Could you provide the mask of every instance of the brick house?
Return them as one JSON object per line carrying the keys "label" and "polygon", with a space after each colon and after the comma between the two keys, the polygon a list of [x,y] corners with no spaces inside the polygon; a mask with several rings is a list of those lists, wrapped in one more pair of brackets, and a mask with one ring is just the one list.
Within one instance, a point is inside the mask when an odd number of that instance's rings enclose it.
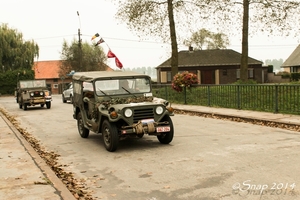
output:
{"label": "brick house", "polygon": [[[71,76],[67,77],[68,78],[63,77],[59,77],[59,72],[61,64],[61,60],[52,60],[50,61],[38,61],[34,62],[33,71],[34,69],[35,74],[35,78],[36,80],[41,79],[45,79],[46,81],[47,86],[52,93],[53,94],[61,94],[63,90],[65,85],[71,82],[72,80]],[[107,70],[110,71],[114,71],[108,66],[107,65]]]}
{"label": "brick house", "polygon": [[[241,54],[233,50],[229,49],[200,50],[194,50],[191,46],[189,50],[181,51],[178,54],[178,72],[186,71],[191,72],[197,74],[200,84],[230,84],[235,82],[239,80],[240,76]],[[262,66],[263,62],[252,58],[248,56],[248,79],[253,79],[259,83],[263,83],[267,81],[267,67]],[[171,58],[170,58],[164,62],[157,67],[157,83],[171,83],[172,79],[171,74]]]}
{"label": "brick house", "polygon": [[284,62],[281,67],[285,72],[292,73],[300,72],[300,45],[298,45],[294,51],[292,53]]}

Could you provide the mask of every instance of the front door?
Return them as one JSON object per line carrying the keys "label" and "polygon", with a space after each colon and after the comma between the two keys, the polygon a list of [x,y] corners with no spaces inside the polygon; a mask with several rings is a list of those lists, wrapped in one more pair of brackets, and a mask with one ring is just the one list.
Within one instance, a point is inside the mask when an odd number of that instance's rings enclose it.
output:
{"label": "front door", "polygon": [[201,70],[201,84],[215,84],[215,71],[213,70]]}

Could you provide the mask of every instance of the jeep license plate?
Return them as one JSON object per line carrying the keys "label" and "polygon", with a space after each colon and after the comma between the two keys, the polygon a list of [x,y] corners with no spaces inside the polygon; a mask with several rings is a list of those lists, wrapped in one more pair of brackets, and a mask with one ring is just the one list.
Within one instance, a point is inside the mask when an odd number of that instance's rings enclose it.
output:
{"label": "jeep license plate", "polygon": [[170,127],[168,126],[165,126],[161,127],[157,127],[156,130],[158,132],[169,132],[170,131]]}

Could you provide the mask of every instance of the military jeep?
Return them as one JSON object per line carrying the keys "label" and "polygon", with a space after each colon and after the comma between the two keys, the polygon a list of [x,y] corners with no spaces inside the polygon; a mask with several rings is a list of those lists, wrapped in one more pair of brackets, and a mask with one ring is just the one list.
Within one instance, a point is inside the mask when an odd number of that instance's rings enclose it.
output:
{"label": "military jeep", "polygon": [[73,118],[77,120],[78,132],[82,138],[88,138],[90,131],[97,133],[102,133],[103,140],[106,150],[112,152],[116,150],[120,140],[130,137],[141,138],[146,134],[156,136],[160,143],[164,144],[168,144],[172,141],[174,133],[174,127],[170,116],[173,116],[173,109],[166,100],[154,98],[152,94],[151,79],[149,76],[132,72],[118,71],[99,71],[95,72],[77,72],[72,76],[74,97],[73,102]]}
{"label": "military jeep", "polygon": [[43,108],[45,104],[48,110],[49,109],[51,108],[51,104],[52,98],[50,94],[50,92],[46,86],[46,81],[44,80],[23,80],[18,82],[18,86],[16,92],[16,100],[19,105],[19,109],[27,110],[28,106],[34,106],[39,105]]}

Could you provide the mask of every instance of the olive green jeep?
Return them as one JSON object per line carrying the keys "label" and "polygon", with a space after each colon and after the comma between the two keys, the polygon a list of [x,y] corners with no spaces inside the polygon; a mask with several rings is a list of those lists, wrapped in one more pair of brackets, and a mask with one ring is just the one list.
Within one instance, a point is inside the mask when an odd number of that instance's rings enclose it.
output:
{"label": "olive green jeep", "polygon": [[173,116],[173,109],[166,100],[155,98],[152,95],[151,79],[149,76],[132,72],[118,71],[98,71],[96,72],[76,72],[73,76],[73,92],[74,96],[73,101],[73,118],[77,120],[78,132],[82,138],[87,138],[90,131],[97,133],[102,133],[103,140],[106,150],[112,152],[116,150],[120,140],[129,137],[133,137],[142,138],[145,134],[157,136],[160,143],[164,144],[168,144],[173,140],[174,128],[170,116]]}
{"label": "olive green jeep", "polygon": [[39,105],[43,108],[45,104],[48,110],[49,109],[51,108],[51,104],[52,98],[50,92],[47,87],[46,85],[46,81],[44,80],[23,80],[18,82],[17,88],[15,94],[17,103],[19,104],[19,108],[25,110],[27,110],[28,106],[34,106]]}

